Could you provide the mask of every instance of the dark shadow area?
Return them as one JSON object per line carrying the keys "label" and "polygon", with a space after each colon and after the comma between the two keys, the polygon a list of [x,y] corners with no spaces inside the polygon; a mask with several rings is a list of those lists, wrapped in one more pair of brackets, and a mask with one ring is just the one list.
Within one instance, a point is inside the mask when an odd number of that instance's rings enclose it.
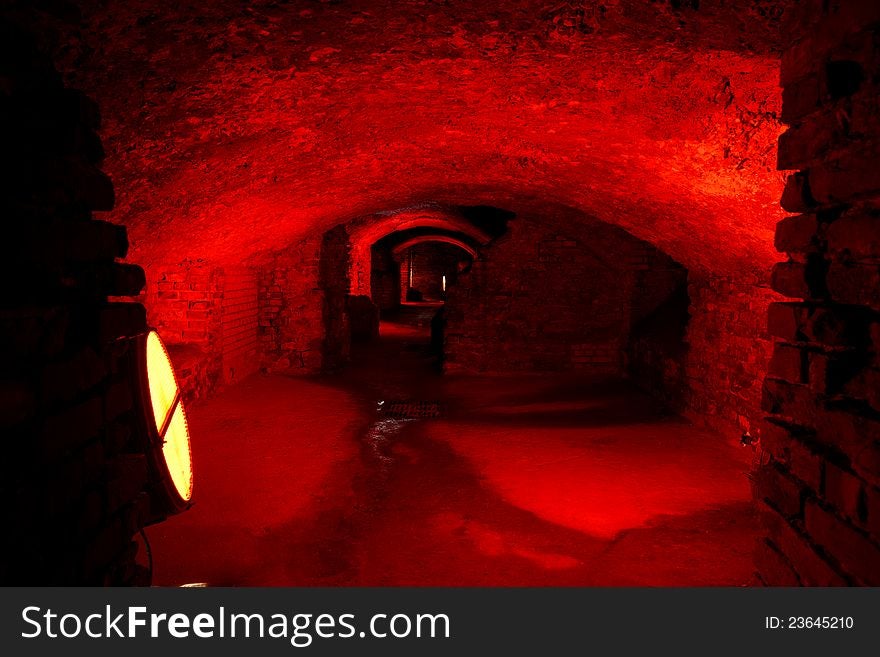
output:
{"label": "dark shadow area", "polygon": [[679,410],[683,408],[682,397],[686,388],[684,365],[688,349],[685,340],[689,318],[690,301],[687,289],[686,272],[682,271],[681,279],[668,297],[632,327],[627,348],[627,375],[653,397],[671,408]]}

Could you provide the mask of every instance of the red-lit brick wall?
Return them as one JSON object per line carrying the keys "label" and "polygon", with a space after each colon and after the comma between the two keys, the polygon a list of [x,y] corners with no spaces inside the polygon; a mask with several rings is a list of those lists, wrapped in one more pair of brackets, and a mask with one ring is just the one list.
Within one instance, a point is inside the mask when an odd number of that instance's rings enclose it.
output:
{"label": "red-lit brick wall", "polygon": [[690,317],[686,339],[687,349],[684,367],[687,394],[681,410],[694,421],[736,437],[746,433],[755,435],[762,415],[760,408],[762,381],[772,347],[766,328],[765,316],[768,303],[779,298],[763,281],[713,276],[701,276],[692,273],[689,281]]}
{"label": "red-lit brick wall", "polygon": [[223,288],[221,320],[223,383],[229,383],[237,381],[259,370],[258,349],[258,307],[257,274],[255,270],[243,267],[234,268],[228,267],[223,270]]}
{"label": "red-lit brick wall", "polygon": [[791,300],[770,305],[768,327],[776,342],[764,386],[763,408],[768,413],[760,439],[766,462],[756,473],[755,492],[764,509],[768,529],[756,552],[758,574],[766,584],[802,585],[880,584],[880,321],[880,167],[880,126],[878,108],[880,69],[880,3],[810,0],[802,4],[802,14],[791,30],[802,37],[783,55],[781,81],[784,88],[782,119],[790,127],[779,139],[779,168],[798,171],[789,177],[781,204],[793,215],[780,221],[776,230],[776,247],[789,256],[773,270],[772,287]]}
{"label": "red-lit brick wall", "polygon": [[392,309],[399,305],[401,297],[401,290],[406,281],[401,281],[401,263],[395,261],[389,249],[374,247],[371,251],[371,276],[370,294],[372,301],[382,310]]}
{"label": "red-lit brick wall", "polygon": [[168,345],[185,344],[212,345],[217,340],[219,332],[220,300],[223,296],[219,272],[206,263],[188,261],[169,268],[152,268],[151,273],[157,282],[147,288],[145,303],[149,311],[149,320]]}
{"label": "red-lit brick wall", "polygon": [[[571,235],[577,228],[562,229],[540,222],[521,219],[511,223],[508,233],[483,250],[469,272],[449,288],[445,317],[445,370],[482,372],[527,370],[548,371],[578,370],[623,374],[626,362],[625,351],[632,322],[640,319],[672,292],[675,279],[682,279],[685,271],[650,246],[613,227],[598,222],[576,238]],[[657,263],[669,264],[654,271],[658,286],[635,286],[651,265],[653,254],[657,254]]]}
{"label": "red-lit brick wall", "polygon": [[764,320],[767,304],[779,297],[763,281],[742,276],[737,278],[687,271],[661,252],[615,228],[599,224],[582,233],[575,227],[553,228],[523,219],[511,224],[511,233],[485,249],[471,271],[450,289],[446,313],[446,371],[575,370],[625,374],[642,387],[697,422],[736,437],[756,434],[761,420],[761,385],[772,347]]}
{"label": "red-lit brick wall", "polygon": [[208,263],[187,261],[177,265],[153,268],[154,283],[148,284],[144,297],[150,323],[160,334],[167,345],[186,399],[197,399],[209,394],[218,384],[236,381],[258,370],[258,295],[256,270],[244,266],[219,268]]}
{"label": "red-lit brick wall", "polygon": [[347,362],[350,353],[351,341],[351,330],[348,309],[348,297],[351,290],[351,244],[348,231],[341,225],[325,233],[322,240],[318,272],[318,285],[323,296],[322,311],[323,339],[321,347],[321,367],[326,370],[336,368]]}
{"label": "red-lit brick wall", "polygon": [[258,282],[258,342],[261,353],[261,367],[262,371],[292,374],[308,374],[337,366],[347,360],[351,340],[347,309],[347,303],[351,287],[349,250],[351,246],[345,228],[340,226],[322,235],[293,245],[276,253],[259,267]]}

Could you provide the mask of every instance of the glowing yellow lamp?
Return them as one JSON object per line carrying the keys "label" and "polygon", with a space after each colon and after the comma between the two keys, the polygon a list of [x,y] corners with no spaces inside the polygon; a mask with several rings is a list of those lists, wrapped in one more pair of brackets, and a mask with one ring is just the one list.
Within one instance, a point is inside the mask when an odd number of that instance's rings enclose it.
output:
{"label": "glowing yellow lamp", "polygon": [[164,499],[155,500],[164,511],[174,513],[188,506],[193,490],[193,474],[189,431],[180,391],[167,350],[156,332],[151,330],[146,336],[138,351],[141,368],[141,386],[148,439],[148,454],[156,479],[156,490],[164,493]]}

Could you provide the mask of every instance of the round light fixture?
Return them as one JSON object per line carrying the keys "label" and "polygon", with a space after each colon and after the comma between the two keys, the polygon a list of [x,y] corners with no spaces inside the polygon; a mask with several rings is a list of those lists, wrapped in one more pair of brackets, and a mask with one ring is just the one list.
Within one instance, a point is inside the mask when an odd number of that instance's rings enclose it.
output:
{"label": "round light fixture", "polygon": [[142,422],[147,438],[145,447],[150,469],[152,484],[151,514],[158,519],[183,510],[189,506],[193,489],[193,475],[190,439],[185,410],[180,390],[169,355],[157,332],[152,330],[138,339],[136,352],[138,385],[141,398]]}

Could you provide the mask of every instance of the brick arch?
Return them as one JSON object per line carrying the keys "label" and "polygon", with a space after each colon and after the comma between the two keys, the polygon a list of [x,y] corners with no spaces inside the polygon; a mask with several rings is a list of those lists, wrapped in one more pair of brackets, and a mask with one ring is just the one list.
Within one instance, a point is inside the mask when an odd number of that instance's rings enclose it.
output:
{"label": "brick arch", "polygon": [[412,229],[425,228],[459,233],[480,244],[488,243],[491,237],[488,233],[469,221],[454,208],[438,205],[434,207],[425,207],[405,208],[388,212],[375,213],[355,220],[350,224],[349,235],[354,246],[368,243],[372,245],[380,239],[395,232],[401,232]]}
{"label": "brick arch", "polygon": [[465,241],[446,235],[429,234],[427,235],[414,237],[404,241],[392,249],[392,253],[395,257],[399,257],[405,250],[415,245],[427,242],[439,242],[453,245],[458,247],[469,254],[474,260],[478,255],[478,250]]}
{"label": "brick arch", "polygon": [[452,234],[461,235],[460,240],[465,250],[471,253],[475,245],[487,245],[492,239],[492,235],[469,220],[455,207],[432,203],[424,203],[390,211],[378,212],[358,218],[345,225],[350,246],[349,260],[350,264],[350,286],[352,294],[370,296],[370,276],[371,248],[381,239],[393,234],[411,230],[426,229],[435,237]]}

